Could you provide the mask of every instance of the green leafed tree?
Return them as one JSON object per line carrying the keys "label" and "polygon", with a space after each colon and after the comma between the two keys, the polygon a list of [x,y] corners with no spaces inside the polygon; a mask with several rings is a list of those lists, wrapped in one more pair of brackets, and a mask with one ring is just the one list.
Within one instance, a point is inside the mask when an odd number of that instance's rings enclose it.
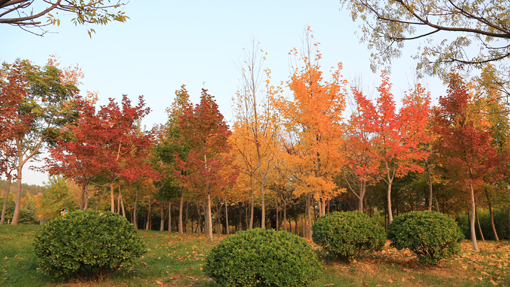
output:
{"label": "green leafed tree", "polygon": [[[18,91],[21,95],[11,104],[17,111],[9,120],[13,125],[12,130],[14,131],[12,141],[16,149],[16,177],[18,185],[12,224],[17,226],[20,210],[22,174],[23,168],[28,161],[37,157],[45,145],[55,143],[58,137],[65,136],[62,129],[65,125],[76,120],[77,114],[74,103],[78,96],[77,82],[83,76],[78,68],[68,68],[60,69],[55,59],[50,59],[46,65],[41,67],[33,64],[27,60],[18,60],[13,64],[4,63],[0,69],[0,81],[7,82],[16,86]],[[17,80],[12,82],[12,74],[18,75]]]}
{"label": "green leafed tree", "polygon": [[362,20],[362,26],[361,40],[374,52],[371,59],[371,68],[375,71],[380,66],[384,66],[388,71],[392,59],[400,57],[406,43],[418,41],[421,45],[416,56],[419,71],[428,74],[438,74],[445,77],[452,67],[463,66],[481,68],[485,64],[491,62],[498,65],[497,69],[501,75],[505,75],[501,87],[508,87],[510,66],[508,60],[510,56],[510,2],[505,0],[486,1],[474,0],[458,0],[444,1],[422,0],[418,1],[370,0],[340,0],[344,7],[349,10],[353,20]]}
{"label": "green leafed tree", "polygon": [[[129,2],[118,0],[111,1],[99,0],[84,1],[82,0],[16,0],[0,0],[0,24],[7,24],[20,27],[22,29],[33,33],[37,35],[43,35],[48,31],[43,28],[49,25],[60,25],[60,20],[63,15],[72,15],[71,22],[77,25],[97,24],[104,25],[112,21],[125,22],[128,18],[120,8]],[[88,34],[95,33],[94,29],[88,28]],[[34,32],[33,28],[39,28],[39,32]]]}

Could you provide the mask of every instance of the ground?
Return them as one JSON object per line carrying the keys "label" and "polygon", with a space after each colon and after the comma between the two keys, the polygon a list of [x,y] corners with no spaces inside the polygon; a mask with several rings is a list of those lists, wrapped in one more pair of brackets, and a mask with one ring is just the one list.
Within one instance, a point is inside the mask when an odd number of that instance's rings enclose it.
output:
{"label": "ground", "polygon": [[[24,225],[15,226],[3,225],[0,229],[0,286],[64,286],[68,287],[93,286],[219,286],[201,272],[205,258],[213,246],[227,236],[215,236],[215,242],[210,243],[204,234],[184,234],[150,231],[138,231],[147,245],[147,252],[138,261],[137,271],[132,273],[118,272],[104,282],[90,282],[84,283],[77,281],[63,283],[55,282],[46,276],[37,272],[37,261],[32,248],[33,238],[40,226]],[[388,242],[382,251],[366,254],[351,263],[346,263],[330,258],[321,257],[324,273],[314,286],[510,286],[510,244],[507,240],[503,242],[479,242],[480,252],[474,252],[470,241],[466,240],[461,243],[462,253],[448,261],[442,261],[436,266],[420,264],[414,255],[408,250],[399,251],[390,247]],[[319,249],[313,242],[309,242],[314,249]]]}

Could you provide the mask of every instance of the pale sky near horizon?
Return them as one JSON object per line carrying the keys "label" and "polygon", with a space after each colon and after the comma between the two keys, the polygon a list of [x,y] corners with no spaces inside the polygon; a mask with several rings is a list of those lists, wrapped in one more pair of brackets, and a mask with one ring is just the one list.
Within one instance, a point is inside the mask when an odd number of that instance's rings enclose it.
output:
{"label": "pale sky near horizon", "polygon": [[[243,48],[248,47],[252,37],[260,41],[260,47],[268,53],[266,66],[272,70],[272,84],[286,82],[290,75],[290,63],[288,53],[293,47],[300,48],[306,26],[311,26],[323,57],[321,63],[325,74],[339,62],[343,63],[342,75],[348,80],[362,77],[364,86],[373,91],[380,83],[380,73],[372,73],[369,66],[370,51],[358,39],[360,23],[352,21],[347,11],[340,10],[341,6],[337,0],[307,1],[303,0],[217,1],[196,0],[182,1],[166,0],[142,1],[132,0],[124,9],[130,19],[125,23],[111,23],[105,26],[89,26],[97,31],[90,39],[84,26],[75,26],[68,20],[73,17],[62,18],[60,26],[47,27],[52,32],[41,37],[33,35],[14,26],[0,25],[0,62],[12,62],[17,58],[30,60],[37,65],[44,65],[50,55],[55,55],[64,67],[79,64],[85,76],[80,87],[81,91],[99,91],[99,104],[106,104],[109,98],[120,100],[124,93],[136,104],[139,95],[144,95],[147,105],[153,110],[143,121],[147,128],[166,122],[165,110],[172,102],[176,90],[185,83],[194,103],[198,102],[201,89],[206,88],[216,99],[221,111],[228,121],[232,118],[231,100],[238,86],[240,77],[238,64]],[[413,46],[409,45],[409,52],[393,62],[390,80],[393,84],[393,92],[397,101],[414,81],[413,71],[416,64],[410,56],[414,53]],[[26,168],[22,178],[24,183],[41,185],[49,180],[46,174],[30,171]],[[431,91],[433,102],[446,90],[438,79],[424,79],[424,84]],[[287,88],[284,95],[291,96]]]}

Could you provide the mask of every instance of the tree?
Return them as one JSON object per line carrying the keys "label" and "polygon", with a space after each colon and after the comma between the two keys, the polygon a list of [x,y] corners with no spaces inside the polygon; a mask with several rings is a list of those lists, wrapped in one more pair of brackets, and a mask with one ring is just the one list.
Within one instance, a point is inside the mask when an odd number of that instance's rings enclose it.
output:
{"label": "tree", "polygon": [[7,181],[7,189],[4,200],[0,222],[0,224],[3,224],[5,220],[5,216],[10,192],[11,182],[13,178],[13,173],[17,167],[17,152],[14,140],[16,133],[19,128],[14,120],[17,116],[18,112],[17,107],[18,103],[22,100],[26,93],[26,92],[23,88],[23,82],[25,78],[22,72],[22,64],[15,64],[12,68],[12,73],[8,75],[0,75],[0,133],[2,136],[0,139],[0,176],[6,175]]}
{"label": "tree", "polygon": [[13,103],[16,110],[15,117],[8,119],[14,123],[14,142],[17,154],[17,179],[18,187],[12,224],[17,225],[20,208],[22,173],[23,168],[27,161],[37,156],[45,145],[53,142],[62,135],[60,129],[70,122],[74,121],[76,117],[76,111],[74,102],[78,94],[77,82],[82,75],[78,68],[59,69],[55,59],[50,59],[44,67],[36,66],[25,60],[18,60],[13,64],[4,63],[1,72],[2,78],[12,75],[19,74],[21,80],[14,83],[23,96]]}
{"label": "tree", "polygon": [[[332,72],[330,82],[324,79],[319,62],[322,56],[317,48],[319,43],[315,42],[309,26],[305,33],[304,49],[299,57],[296,48],[291,53],[304,63],[301,68],[295,68],[288,85],[293,94],[293,101],[280,98],[276,102],[285,127],[287,136],[285,142],[287,153],[283,153],[285,159],[281,161],[289,171],[296,195],[306,194],[307,222],[308,227],[312,226],[311,211],[311,199],[317,199],[320,217],[325,214],[325,206],[337,193],[343,191],[334,183],[334,176],[340,172],[343,159],[342,151],[338,147],[342,144],[344,133],[344,128],[342,124],[342,113],[345,109],[346,81],[340,76],[341,64]],[[309,231],[307,237],[312,236]]]}
{"label": "tree", "polygon": [[425,132],[429,111],[430,96],[418,85],[415,90],[405,95],[402,108],[398,111],[392,94],[388,76],[383,71],[382,76],[382,84],[377,88],[379,95],[376,106],[360,92],[353,88],[356,103],[359,108],[359,113],[354,117],[363,132],[371,135],[377,150],[377,156],[381,164],[380,172],[387,185],[387,205],[390,224],[393,219],[391,194],[393,181],[397,177],[403,177],[411,171],[424,171],[416,162],[428,158],[428,152],[419,148],[420,144],[428,141],[428,136]]}
{"label": "tree", "polygon": [[[42,1],[30,0],[0,0],[0,24],[7,24],[17,26],[26,31],[39,35],[44,35],[47,31],[41,28],[49,25],[60,25],[60,17],[59,12],[66,14],[70,14],[74,16],[70,21],[76,25],[95,24],[105,25],[111,21],[125,22],[129,18],[121,10],[113,11],[129,3],[119,0],[114,4],[110,4],[103,0],[94,0],[86,2],[79,0],[46,0]],[[36,27],[41,29],[41,32],[37,33],[32,32],[28,29]],[[87,30],[90,37],[92,32],[96,32],[91,28]],[[45,16],[47,22],[42,22]]]}
{"label": "tree", "polygon": [[[213,242],[212,229],[211,200],[211,194],[214,190],[218,190],[227,184],[222,177],[218,176],[224,164],[222,153],[229,150],[228,139],[231,133],[226,123],[222,114],[218,111],[218,106],[212,96],[207,93],[207,90],[203,89],[199,104],[194,106],[190,104],[185,107],[184,112],[179,118],[179,131],[185,144],[190,148],[186,161],[181,160],[178,154],[175,155],[175,160],[180,165],[180,170],[176,170],[176,176],[180,177],[186,187],[194,190],[205,198],[206,202],[206,228],[210,242]],[[179,171],[184,170],[184,174]]]}
{"label": "tree", "polygon": [[431,0],[419,1],[340,0],[344,7],[349,9],[353,20],[361,19],[363,21],[361,41],[366,42],[369,48],[375,50],[371,58],[371,67],[374,72],[381,66],[390,72],[391,60],[401,56],[406,42],[419,42],[421,45],[414,57],[418,61],[417,70],[430,75],[438,75],[447,81],[447,76],[451,68],[458,68],[462,66],[468,70],[472,68],[483,68],[486,63],[492,63],[497,65],[497,70],[501,80],[498,84],[498,88],[504,90],[508,97],[510,93],[510,66],[507,61],[510,56],[510,31],[508,27],[510,23],[510,4],[507,0],[487,1],[472,0],[436,1]]}
{"label": "tree", "polygon": [[491,137],[490,124],[473,103],[469,88],[458,74],[450,74],[450,78],[447,95],[439,99],[440,106],[433,111],[434,131],[440,138],[435,142],[435,147],[441,155],[440,161],[447,168],[447,172],[451,181],[458,186],[468,188],[471,205],[470,232],[474,250],[478,250],[475,231],[475,216],[476,212],[475,195],[475,190],[480,188],[484,184],[485,175],[491,174],[494,169],[501,165],[501,161],[498,157],[495,148],[491,144]]}
{"label": "tree", "polygon": [[179,129],[179,119],[183,114],[184,109],[190,105],[189,95],[184,84],[180,89],[175,91],[175,98],[172,104],[167,110],[168,116],[168,120],[161,133],[154,150],[156,160],[161,162],[158,168],[166,175],[164,179],[156,184],[159,185],[161,191],[166,194],[166,197],[172,197],[177,194],[180,194],[178,231],[182,234],[184,232],[183,227],[183,210],[185,191],[183,185],[179,182],[179,178],[173,172],[180,167],[176,164],[174,154],[179,153],[179,159],[185,161],[189,148],[185,143],[181,136]]}
{"label": "tree", "polygon": [[[265,198],[265,189],[267,177],[274,159],[274,155],[273,148],[277,139],[278,127],[278,120],[276,110],[273,104],[273,99],[276,94],[280,92],[279,87],[274,87],[270,85],[270,70],[263,67],[266,53],[259,48],[259,44],[252,40],[252,45],[250,50],[245,50],[243,62],[240,65],[241,75],[240,86],[234,99],[234,109],[236,120],[234,124],[234,136],[231,142],[236,151],[237,155],[242,163],[243,169],[250,177],[251,183],[251,211],[249,229],[253,228],[254,210],[254,200],[253,179],[256,179],[260,185],[260,189],[262,209],[261,228],[265,228],[265,213],[266,209]],[[266,75],[265,84],[265,91],[261,90],[263,79],[263,71]],[[259,49],[263,56],[259,56]]]}
{"label": "tree", "polygon": [[415,41],[421,41],[422,48],[415,57],[419,61],[417,67],[428,74],[438,74],[444,77],[448,74],[452,66],[465,66],[481,68],[483,64],[491,62],[499,65],[500,74],[504,76],[503,84],[508,86],[510,67],[507,60],[510,56],[510,31],[508,27],[510,23],[510,3],[504,0],[492,1],[469,0],[465,1],[435,1],[431,0],[417,1],[341,0],[342,5],[349,10],[354,21],[360,18],[363,22],[361,40],[367,43],[369,48],[377,51],[372,54],[371,63],[372,70],[376,71],[378,66],[385,65],[385,69],[389,70],[392,59],[400,57],[406,42]]}

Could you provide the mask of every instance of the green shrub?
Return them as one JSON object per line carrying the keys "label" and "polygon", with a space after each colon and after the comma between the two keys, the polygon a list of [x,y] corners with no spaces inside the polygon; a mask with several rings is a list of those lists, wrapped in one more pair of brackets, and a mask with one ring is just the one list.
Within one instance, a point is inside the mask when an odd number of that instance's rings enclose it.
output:
{"label": "green shrub", "polygon": [[383,227],[367,215],[357,211],[350,211],[348,212],[333,212],[319,218],[312,227],[313,234],[312,238],[315,243],[323,247],[324,251],[331,255],[336,256],[344,260],[350,261],[354,256],[358,256],[362,251],[374,251],[381,250],[385,243],[386,237]]}
{"label": "green shrub", "polygon": [[134,259],[141,256],[145,249],[144,245],[133,226],[123,217],[118,214],[107,211],[84,210],[71,212],[46,223],[35,236],[34,247],[40,268],[38,270],[56,279],[65,279],[76,276],[83,280],[90,279],[102,281],[108,275],[122,267],[128,270],[133,267]]}
{"label": "green shrub", "polygon": [[433,211],[414,211],[397,216],[389,226],[388,235],[388,239],[392,241],[391,245],[399,250],[407,248],[416,254],[421,262],[436,264],[443,258],[448,258],[454,254],[458,254],[460,250],[460,242],[464,237],[459,227],[453,218],[444,214]]}
{"label": "green shrub", "polygon": [[204,272],[221,286],[309,286],[318,278],[321,270],[317,257],[305,240],[293,234],[283,231],[270,230],[257,228],[236,233],[223,240],[212,249],[206,260]]}

